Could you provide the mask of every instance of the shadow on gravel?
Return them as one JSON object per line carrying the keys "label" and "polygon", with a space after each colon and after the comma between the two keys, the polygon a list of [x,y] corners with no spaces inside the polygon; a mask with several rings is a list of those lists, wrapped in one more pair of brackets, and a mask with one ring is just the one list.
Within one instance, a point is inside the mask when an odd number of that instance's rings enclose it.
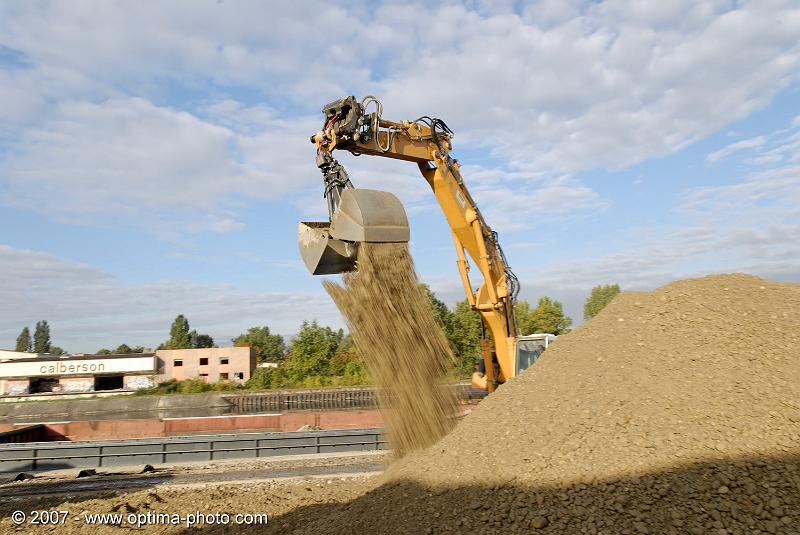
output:
{"label": "shadow on gravel", "polygon": [[713,461],[630,477],[551,487],[528,487],[510,483],[495,487],[468,485],[451,488],[431,488],[407,481],[387,483],[348,503],[305,506],[271,519],[268,527],[216,526],[187,530],[183,533],[282,533],[346,534],[445,533],[653,534],[757,534],[761,533],[800,534],[800,455]]}

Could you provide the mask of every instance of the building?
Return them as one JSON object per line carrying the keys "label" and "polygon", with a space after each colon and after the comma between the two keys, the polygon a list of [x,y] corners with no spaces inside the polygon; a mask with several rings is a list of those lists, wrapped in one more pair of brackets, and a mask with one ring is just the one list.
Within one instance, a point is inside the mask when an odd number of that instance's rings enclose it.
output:
{"label": "building", "polygon": [[12,396],[42,393],[80,393],[117,390],[135,390],[153,387],[158,383],[172,379],[179,380],[194,378],[213,383],[223,380],[242,383],[248,380],[256,366],[254,351],[248,347],[226,347],[218,348],[169,350],[159,350],[154,353],[139,353],[119,355],[77,355],[61,356],[0,350],[0,395]]}
{"label": "building", "polygon": [[255,352],[249,347],[223,347],[219,348],[164,350],[158,350],[156,354],[160,362],[160,374],[158,378],[158,383],[170,379],[181,380],[195,378],[210,383],[215,383],[219,381],[229,381],[242,383],[248,380],[256,366]]}
{"label": "building", "polygon": [[158,371],[156,355],[151,353],[120,355],[56,356],[46,354],[26,353],[11,355],[6,350],[0,354],[0,395],[10,395],[31,394],[47,392],[64,393],[73,393],[124,389],[133,390],[154,386],[154,377]]}

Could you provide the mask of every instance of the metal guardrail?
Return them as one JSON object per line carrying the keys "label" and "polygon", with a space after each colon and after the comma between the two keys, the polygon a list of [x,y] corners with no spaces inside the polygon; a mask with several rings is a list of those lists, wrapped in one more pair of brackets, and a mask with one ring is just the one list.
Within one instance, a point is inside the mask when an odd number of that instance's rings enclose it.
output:
{"label": "metal guardrail", "polygon": [[299,410],[308,409],[323,410],[328,409],[375,408],[377,404],[374,388],[367,387],[365,388],[331,389],[323,389],[299,391],[287,391],[248,393],[223,394],[223,398],[243,413],[268,410]]}
{"label": "metal guardrail", "polygon": [[[353,387],[351,388],[326,388],[305,390],[245,393],[240,392],[223,394],[222,399],[231,404],[238,412],[245,413],[256,411],[300,410],[353,409],[357,408],[366,409],[377,408],[377,402],[376,391],[374,387]],[[469,402],[482,399],[487,393],[472,388],[467,382],[450,385],[461,402]]]}
{"label": "metal guardrail", "polygon": [[194,461],[211,461],[225,459],[259,458],[280,455],[384,450],[386,443],[382,429],[361,429],[329,431],[307,432],[247,433],[216,435],[166,437],[112,441],[63,442],[44,442],[21,444],[0,444],[0,472],[50,470],[72,468],[91,468]]}

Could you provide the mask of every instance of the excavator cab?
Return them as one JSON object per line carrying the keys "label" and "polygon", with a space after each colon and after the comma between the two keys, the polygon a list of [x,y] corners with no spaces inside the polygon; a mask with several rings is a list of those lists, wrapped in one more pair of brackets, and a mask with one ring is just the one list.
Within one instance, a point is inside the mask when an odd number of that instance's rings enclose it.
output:
{"label": "excavator cab", "polygon": [[300,222],[298,230],[298,242],[301,255],[308,270],[315,275],[324,275],[355,271],[359,242],[408,242],[410,238],[409,226],[406,212],[401,202],[394,194],[383,191],[348,187],[341,190],[332,216],[329,222]]}
{"label": "excavator cab", "polygon": [[516,343],[516,374],[518,375],[536,362],[547,347],[556,339],[555,335],[543,333],[541,334],[533,334],[518,337]]}

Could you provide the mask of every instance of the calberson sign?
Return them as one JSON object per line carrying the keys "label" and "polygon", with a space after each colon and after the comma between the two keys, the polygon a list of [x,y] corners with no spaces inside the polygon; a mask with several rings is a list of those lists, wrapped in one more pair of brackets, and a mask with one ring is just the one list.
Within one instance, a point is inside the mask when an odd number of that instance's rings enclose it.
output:
{"label": "calberson sign", "polygon": [[53,363],[42,365],[39,370],[41,374],[52,375],[57,375],[79,373],[88,373],[103,372],[105,369],[105,363],[101,362],[66,363],[62,362],[56,362],[58,363]]}
{"label": "calberson sign", "polygon": [[152,353],[134,356],[91,357],[45,358],[19,359],[0,363],[0,378],[47,376],[82,375],[105,374],[116,373],[120,374],[131,373],[152,374],[156,372],[156,357]]}

